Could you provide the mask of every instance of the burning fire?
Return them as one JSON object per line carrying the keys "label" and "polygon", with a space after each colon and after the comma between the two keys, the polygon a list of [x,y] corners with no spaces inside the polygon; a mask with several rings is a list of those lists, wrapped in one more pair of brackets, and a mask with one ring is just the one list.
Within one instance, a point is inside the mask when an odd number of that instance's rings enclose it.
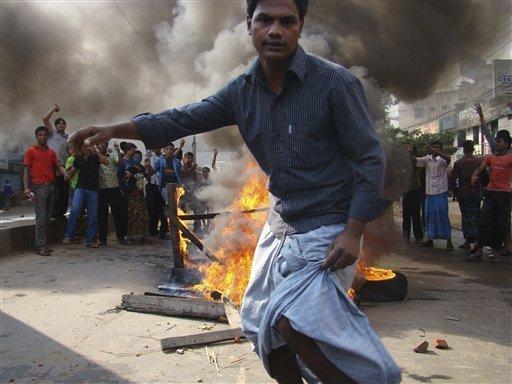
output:
{"label": "burning fire", "polygon": [[[238,212],[268,206],[268,193],[266,187],[266,176],[257,167],[256,163],[250,163],[247,170],[251,175],[243,186],[241,191],[228,210],[235,212],[222,221],[218,220],[216,224],[221,230],[218,236],[221,240],[220,246],[211,250],[221,262],[199,267],[204,276],[202,282],[193,288],[203,292],[208,299],[211,292],[220,292],[232,302],[237,305],[241,304],[250,276],[253,256],[261,230],[266,220],[266,215],[261,213],[243,214]],[[395,274],[392,270],[368,267],[361,261],[357,264],[356,273],[365,280],[370,281],[385,280],[394,278]],[[356,295],[356,291],[351,288],[347,293],[353,300]]]}
{"label": "burning fire", "polygon": [[360,274],[365,280],[370,281],[376,281],[393,279],[397,275],[391,270],[387,269],[383,269],[372,267],[366,267],[364,263],[360,261],[356,268],[356,273]]}
{"label": "burning fire", "polygon": [[[222,263],[215,263],[199,268],[204,275],[202,283],[194,287],[206,294],[215,291],[220,292],[232,302],[238,305],[241,304],[249,279],[254,251],[262,228],[266,219],[265,211],[251,214],[234,213],[223,220],[219,219],[215,224],[221,228],[219,236],[222,240],[221,245],[211,250]],[[259,169],[255,163],[250,163],[246,170],[250,175],[247,182],[243,186],[241,191],[228,210],[236,212],[264,207],[268,205],[268,193],[266,187],[266,177]]]}

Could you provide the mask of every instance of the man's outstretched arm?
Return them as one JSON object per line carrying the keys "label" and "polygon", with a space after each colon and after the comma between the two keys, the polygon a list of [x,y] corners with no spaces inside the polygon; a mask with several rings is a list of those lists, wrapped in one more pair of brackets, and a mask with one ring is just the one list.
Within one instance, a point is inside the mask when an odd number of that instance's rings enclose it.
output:
{"label": "man's outstretched arm", "polygon": [[113,138],[118,138],[140,140],[149,148],[161,148],[168,143],[187,136],[206,132],[236,123],[232,100],[229,85],[215,94],[197,103],[190,104],[178,109],[172,109],[156,114],[146,113],[135,116],[131,121],[110,125],[85,127],[79,130],[70,138],[70,142],[78,146],[85,142],[85,144],[92,145],[104,143]]}

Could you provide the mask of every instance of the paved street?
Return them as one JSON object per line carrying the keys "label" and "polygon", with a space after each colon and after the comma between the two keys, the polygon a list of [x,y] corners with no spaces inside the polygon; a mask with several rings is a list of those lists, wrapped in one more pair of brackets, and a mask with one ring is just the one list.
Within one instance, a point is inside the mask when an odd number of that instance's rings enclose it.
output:
{"label": "paved street", "polygon": [[[236,344],[229,343],[211,348],[218,355],[219,371],[207,361],[204,348],[186,349],[183,355],[161,353],[159,342],[160,338],[201,332],[211,327],[216,331],[228,326],[207,321],[177,318],[113,310],[121,301],[121,294],[154,290],[160,282],[166,281],[171,265],[166,243],[135,247],[110,246],[93,252],[82,245],[65,246],[57,245],[53,257],[40,257],[27,252],[1,257],[2,312],[1,337],[1,382],[81,382],[264,383],[270,382],[247,342]],[[510,260],[498,265],[487,262],[472,264],[464,263],[462,250],[450,253],[443,250],[440,242],[440,249],[428,250],[412,246],[400,245],[380,265],[403,272],[409,278],[409,294],[406,302],[380,303],[362,308],[403,370],[403,383],[509,383],[511,375],[511,317]],[[430,342],[428,354],[416,354],[411,350],[423,340]],[[432,346],[437,338],[447,339],[450,350],[437,350]],[[456,232],[456,245],[460,240],[460,233]]]}

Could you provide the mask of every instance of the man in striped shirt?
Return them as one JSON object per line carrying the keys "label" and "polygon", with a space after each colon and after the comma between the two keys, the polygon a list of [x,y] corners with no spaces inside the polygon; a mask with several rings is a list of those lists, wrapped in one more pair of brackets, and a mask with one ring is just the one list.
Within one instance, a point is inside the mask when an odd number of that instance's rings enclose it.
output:
{"label": "man in striped shirt", "polygon": [[72,141],[103,142],[113,137],[141,139],[150,149],[182,137],[236,124],[247,146],[269,179],[268,186],[273,204],[254,256],[252,271],[242,308],[243,333],[252,342],[268,373],[280,383],[299,383],[304,376],[308,382],[365,383],[399,383],[402,374],[363,315],[345,294],[351,285],[365,223],[382,215],[388,205],[379,196],[383,179],[383,149],[373,128],[361,83],[344,67],[306,53],[298,44],[307,8],[307,0],[247,0],[247,26],[259,57],[248,71],[231,81],[214,95],[194,104],[160,113],[137,115],[132,121],[100,127],[92,126],[83,128],[73,135]]}

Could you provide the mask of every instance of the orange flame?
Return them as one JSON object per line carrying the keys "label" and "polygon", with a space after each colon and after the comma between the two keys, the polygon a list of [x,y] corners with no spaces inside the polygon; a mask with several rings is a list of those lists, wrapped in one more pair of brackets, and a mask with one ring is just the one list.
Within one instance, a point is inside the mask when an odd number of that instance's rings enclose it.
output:
{"label": "orange flame", "polygon": [[363,262],[359,261],[356,268],[356,272],[363,277],[366,281],[377,281],[393,279],[396,275],[392,270],[388,269],[384,269],[373,267],[367,267]]}
{"label": "orange flame", "polygon": [[[267,215],[263,212],[248,214],[234,213],[225,219],[225,226],[220,230],[221,245],[211,250],[221,262],[200,267],[200,271],[204,274],[203,282],[195,287],[207,296],[209,292],[216,291],[220,292],[232,302],[237,305],[241,304],[249,279],[254,251]],[[266,187],[266,177],[259,169],[255,163],[250,163],[246,171],[250,173],[248,181],[244,184],[238,196],[228,209],[235,212],[268,206],[268,193]]]}
{"label": "orange flame", "polygon": [[[221,262],[199,267],[204,276],[202,283],[193,287],[203,293],[207,299],[211,299],[210,293],[215,291],[221,293],[236,305],[241,304],[250,276],[253,256],[261,230],[266,220],[266,215],[261,213],[243,214],[236,212],[268,206],[268,193],[266,187],[266,177],[259,169],[255,163],[249,163],[247,170],[251,175],[248,180],[243,186],[239,195],[227,210],[235,212],[227,218],[225,225],[220,231],[221,245],[211,250]],[[357,273],[365,279],[371,281],[393,279],[396,273],[390,270],[366,266],[360,260],[356,269]],[[353,300],[356,296],[356,291],[351,288],[347,293]]]}

